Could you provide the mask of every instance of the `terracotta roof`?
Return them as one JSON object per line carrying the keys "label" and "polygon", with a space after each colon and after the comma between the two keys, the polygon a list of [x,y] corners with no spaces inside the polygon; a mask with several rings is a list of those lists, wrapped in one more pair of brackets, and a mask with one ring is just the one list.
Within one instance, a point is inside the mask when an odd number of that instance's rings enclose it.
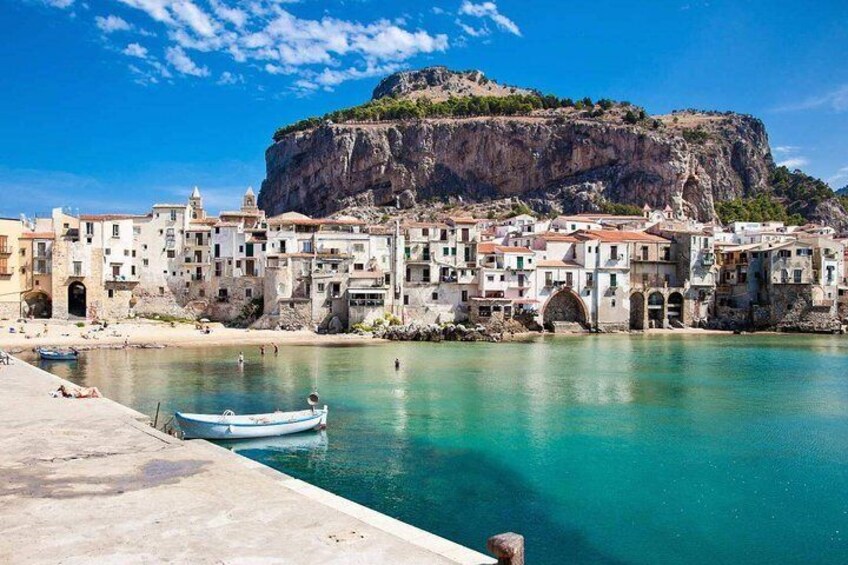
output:
{"label": "terracotta roof", "polygon": [[450,220],[455,223],[471,224],[475,224],[479,221],[472,217],[451,217]]}
{"label": "terracotta roof", "polygon": [[80,215],[79,218],[82,221],[108,221],[125,220],[141,218],[146,218],[148,215],[128,214],[88,214],[84,215]]}
{"label": "terracotta roof", "polygon": [[592,230],[590,231],[580,231],[575,233],[575,236],[581,239],[593,239],[605,242],[645,242],[670,243],[670,240],[644,232],[636,231],[604,230]]}
{"label": "terracotta roof", "polygon": [[24,232],[20,237],[20,239],[52,239],[55,237],[53,232]]}
{"label": "terracotta roof", "polygon": [[537,263],[537,267],[554,267],[558,268],[573,267],[582,267],[577,263],[572,261],[554,260],[538,260]]}
{"label": "terracotta roof", "polygon": [[401,226],[406,229],[411,227],[414,228],[446,228],[450,227],[447,224],[434,222],[413,222],[406,222]]}
{"label": "terracotta roof", "polygon": [[503,246],[490,242],[480,243],[477,246],[478,253],[486,254],[497,253],[510,253],[533,254],[533,251],[526,247]]}
{"label": "terracotta roof", "polygon": [[365,221],[357,220],[352,218],[348,219],[331,219],[327,218],[321,219],[315,219],[307,217],[289,217],[275,216],[267,220],[268,225],[312,225],[316,226],[325,225],[365,225]]}
{"label": "terracotta roof", "polygon": [[537,236],[537,237],[546,241],[573,242],[579,241],[580,240],[573,235],[559,232],[545,232]]}
{"label": "terracotta roof", "polygon": [[633,220],[646,220],[643,216],[639,215],[619,215],[600,213],[586,213],[582,214],[575,215],[576,218],[597,219],[610,219]]}

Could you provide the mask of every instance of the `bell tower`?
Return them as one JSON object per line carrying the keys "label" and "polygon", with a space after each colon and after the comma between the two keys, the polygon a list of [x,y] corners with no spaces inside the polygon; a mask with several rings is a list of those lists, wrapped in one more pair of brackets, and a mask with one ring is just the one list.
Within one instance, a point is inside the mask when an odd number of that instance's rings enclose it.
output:
{"label": "bell tower", "polygon": [[253,187],[248,187],[243,197],[242,211],[259,211],[256,203],[256,197],[252,188]]}
{"label": "bell tower", "polygon": [[190,215],[192,220],[198,220],[205,219],[205,213],[203,206],[202,198],[198,187],[195,186],[189,200]]}

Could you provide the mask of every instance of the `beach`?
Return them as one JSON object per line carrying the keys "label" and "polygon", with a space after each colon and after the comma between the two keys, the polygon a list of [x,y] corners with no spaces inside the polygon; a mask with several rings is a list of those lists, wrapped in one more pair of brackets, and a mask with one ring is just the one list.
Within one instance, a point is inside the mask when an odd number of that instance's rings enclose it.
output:
{"label": "beach", "polygon": [[294,331],[260,330],[223,327],[220,323],[201,324],[210,329],[211,333],[205,333],[192,323],[173,323],[139,319],[108,323],[106,327],[89,322],[50,320],[30,320],[25,322],[5,321],[0,322],[0,348],[12,353],[24,351],[40,347],[77,347],[81,349],[124,347],[163,347],[234,346],[238,345],[255,346],[274,344],[283,345],[336,345],[374,343],[380,342],[368,335],[348,334],[326,335],[306,330]]}

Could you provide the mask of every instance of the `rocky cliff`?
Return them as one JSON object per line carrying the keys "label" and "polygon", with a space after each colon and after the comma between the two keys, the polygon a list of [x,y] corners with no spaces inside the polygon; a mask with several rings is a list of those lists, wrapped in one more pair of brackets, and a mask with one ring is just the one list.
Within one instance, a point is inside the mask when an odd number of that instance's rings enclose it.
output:
{"label": "rocky cliff", "polygon": [[[598,210],[604,202],[664,206],[681,197],[690,214],[705,221],[715,217],[714,202],[766,193],[774,166],[764,125],[753,117],[730,113],[683,112],[653,117],[626,103],[597,104],[590,101],[557,108],[534,108],[516,115],[463,117],[459,116],[336,123],[326,119],[315,127],[282,135],[266,152],[266,174],[258,204],[270,214],[293,210],[316,216],[327,215],[350,207],[411,206],[435,199],[460,199],[465,202],[518,197],[540,211],[563,212]],[[445,93],[460,96],[507,96],[530,92],[483,80],[482,74],[427,70],[388,76],[375,90],[375,97],[443,99]]]}

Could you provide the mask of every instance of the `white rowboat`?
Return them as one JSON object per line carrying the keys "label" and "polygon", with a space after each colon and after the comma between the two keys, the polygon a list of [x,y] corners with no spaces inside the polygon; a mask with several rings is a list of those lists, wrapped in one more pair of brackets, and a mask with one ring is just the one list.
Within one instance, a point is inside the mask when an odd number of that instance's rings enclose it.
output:
{"label": "white rowboat", "polygon": [[326,427],[328,409],[326,405],[321,409],[311,409],[299,411],[248,415],[237,415],[229,410],[219,415],[182,413],[176,412],[175,418],[186,439],[245,439],[288,435],[315,429],[322,429]]}

